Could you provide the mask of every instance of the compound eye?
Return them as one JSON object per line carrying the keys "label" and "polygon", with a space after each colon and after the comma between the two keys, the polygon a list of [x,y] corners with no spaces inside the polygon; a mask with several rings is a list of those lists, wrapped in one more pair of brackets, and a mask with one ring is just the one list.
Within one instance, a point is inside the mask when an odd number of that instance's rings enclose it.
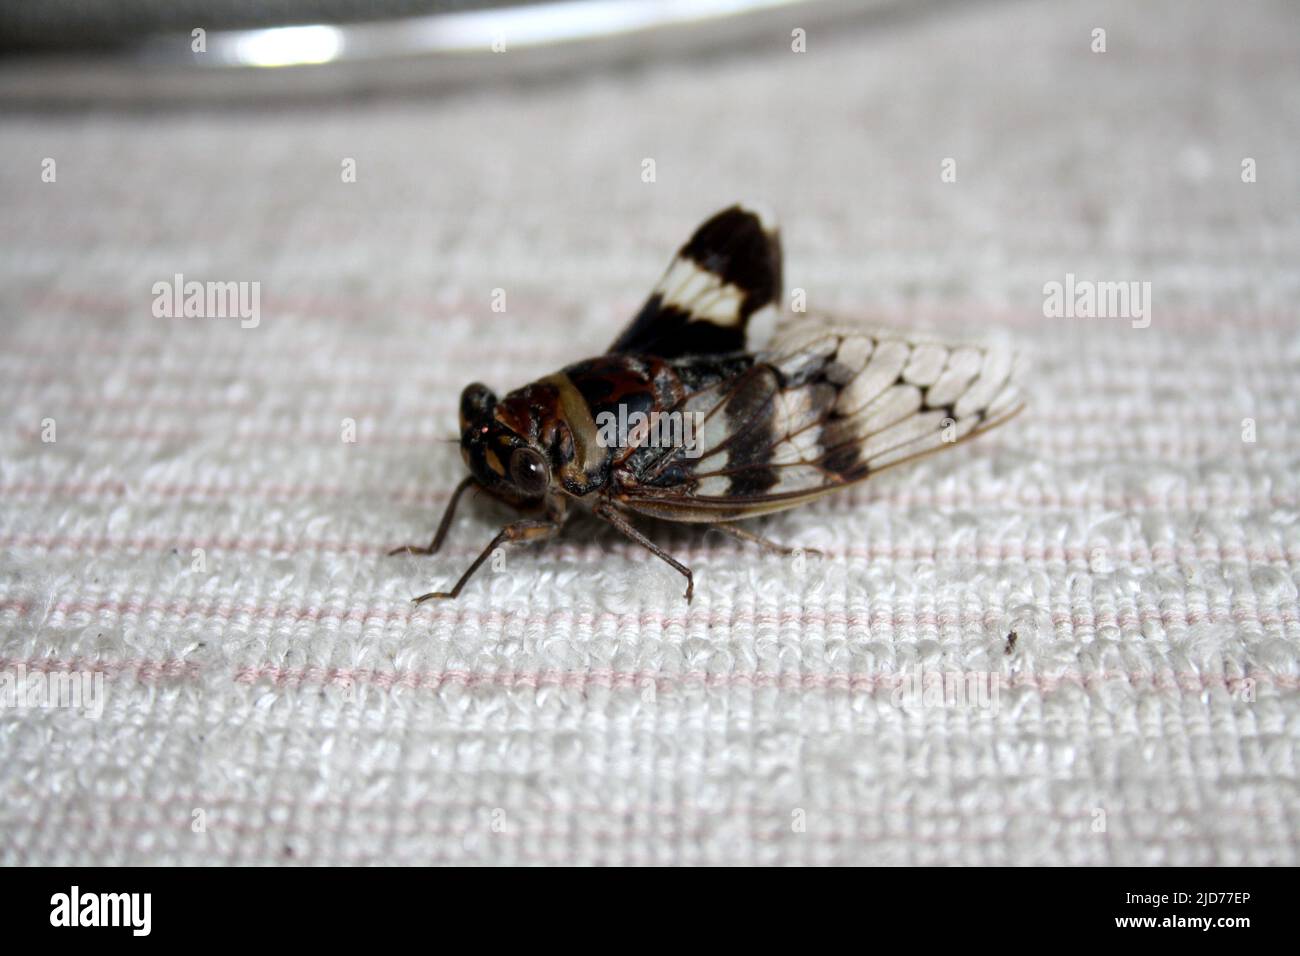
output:
{"label": "compound eye", "polygon": [[511,482],[528,497],[538,497],[544,493],[549,483],[549,475],[545,460],[537,451],[528,447],[518,447],[511,455],[510,464]]}

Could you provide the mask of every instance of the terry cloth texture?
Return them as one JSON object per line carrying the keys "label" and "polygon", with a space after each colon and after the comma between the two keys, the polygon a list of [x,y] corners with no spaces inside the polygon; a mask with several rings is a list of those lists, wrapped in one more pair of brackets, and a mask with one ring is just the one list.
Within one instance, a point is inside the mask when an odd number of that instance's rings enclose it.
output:
{"label": "terry cloth texture", "polygon": [[[1300,640],[1297,446],[1300,66],[1294,3],[1113,2],[1092,5],[966,4],[808,35],[806,54],[791,53],[789,29],[763,48],[713,59],[411,100],[243,111],[13,115],[4,118],[0,627],[3,672],[32,680],[84,671],[103,676],[103,714],[7,703],[0,715],[0,860],[6,863],[951,864],[1297,864]],[[675,572],[587,517],[552,544],[509,551],[452,602],[412,607],[410,596],[451,583],[507,516],[484,499],[464,506],[437,558],[384,557],[394,544],[426,540],[464,467],[453,443],[458,391],[473,379],[507,390],[606,347],[697,221],[740,198],[766,202],[783,220],[788,290],[804,289],[810,309],[952,334],[1010,334],[1033,359],[1027,413],[975,442],[759,524],[764,535],[826,552],[786,560],[693,527],[649,526],[650,535],[697,572],[693,605]],[[153,288],[174,277],[260,283],[260,319],[155,317]],[[1044,317],[1046,283],[1150,282],[1146,317]],[[918,671],[974,681],[942,701],[914,685]]]}

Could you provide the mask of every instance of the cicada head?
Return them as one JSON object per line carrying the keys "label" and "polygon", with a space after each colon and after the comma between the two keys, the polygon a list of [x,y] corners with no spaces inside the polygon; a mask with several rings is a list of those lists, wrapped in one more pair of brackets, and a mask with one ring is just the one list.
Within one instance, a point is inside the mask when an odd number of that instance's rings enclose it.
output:
{"label": "cicada head", "polygon": [[522,504],[539,502],[544,499],[551,483],[550,469],[546,457],[530,438],[503,423],[497,396],[486,385],[475,383],[466,387],[462,394],[460,404],[461,451],[467,466],[478,482],[486,489],[497,496]]}

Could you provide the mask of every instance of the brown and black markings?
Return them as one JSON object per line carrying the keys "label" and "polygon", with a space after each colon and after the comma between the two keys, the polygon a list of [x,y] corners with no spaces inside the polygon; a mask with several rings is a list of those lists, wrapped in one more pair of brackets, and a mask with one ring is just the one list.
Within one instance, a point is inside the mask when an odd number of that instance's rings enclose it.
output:
{"label": "brown and black markings", "polygon": [[[484,384],[467,386],[460,402],[461,450],[470,474],[455,490],[430,545],[397,547],[393,552],[435,554],[444,539],[463,491],[474,487],[535,516],[513,522],[502,529],[448,591],[432,592],[413,599],[455,598],[496,547],[508,542],[546,539],[558,532],[575,501],[665,561],[687,578],[686,598],[693,596],[692,572],[634,528],[632,514],[709,525],[778,553],[790,551],[725,522],[781,511],[974,436],[1007,420],[1021,409],[1010,352],[987,347],[956,345],[792,315],[777,327],[781,282],[781,249],[777,231],[754,211],[734,205],[705,222],[678,253],[646,304],[608,353],[575,364],[498,399]],[[600,441],[600,415],[686,413],[702,423],[692,446],[658,447],[644,439],[612,444]]]}

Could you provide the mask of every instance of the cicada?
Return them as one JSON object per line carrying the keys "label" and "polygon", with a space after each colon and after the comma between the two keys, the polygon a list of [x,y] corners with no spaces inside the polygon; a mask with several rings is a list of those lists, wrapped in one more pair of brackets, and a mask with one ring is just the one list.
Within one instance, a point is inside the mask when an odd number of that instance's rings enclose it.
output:
{"label": "cicada", "polygon": [[461,496],[474,487],[519,510],[522,516],[501,529],[449,590],[422,594],[414,602],[456,597],[495,549],[509,542],[537,541],[555,536],[575,506],[582,506],[685,576],[687,602],[693,597],[693,573],[633,525],[636,516],[707,525],[776,552],[789,551],[737,526],[734,522],[791,508],[989,430],[1021,409],[1012,351],[994,346],[946,343],[895,331],[861,328],[803,314],[782,315],[782,251],[778,231],[764,214],[737,204],[710,217],[682,246],[639,313],[606,351],[500,397],[480,382],[465,387],[459,402],[460,450],[470,474],[456,487],[429,546],[402,546],[389,553],[435,554],[444,540]]}

